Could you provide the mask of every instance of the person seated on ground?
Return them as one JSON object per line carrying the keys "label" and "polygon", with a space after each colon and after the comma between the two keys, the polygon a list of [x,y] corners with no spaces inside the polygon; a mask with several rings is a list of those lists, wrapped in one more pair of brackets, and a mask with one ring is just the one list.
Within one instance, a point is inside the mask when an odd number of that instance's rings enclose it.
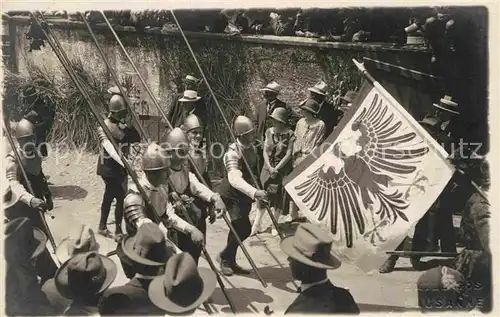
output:
{"label": "person seated on ground", "polygon": [[154,278],[149,286],[148,292],[149,298],[153,304],[164,311],[168,314],[183,315],[189,315],[194,313],[199,306],[210,298],[216,288],[217,282],[215,273],[207,268],[198,268],[193,258],[186,252],[173,255],[166,264],[165,273]]}
{"label": "person seated on ground", "polygon": [[[102,255],[106,255],[111,249],[111,242],[100,235],[95,235],[90,226],[86,225],[79,225],[76,229],[71,231],[67,238],[63,239],[56,249],[55,254],[59,263],[64,263],[77,254],[95,251],[100,253]],[[72,301],[61,295],[57,290],[54,278],[48,280],[43,284],[42,289],[57,314],[61,314],[71,305]]]}
{"label": "person seated on ground", "polygon": [[[6,223],[4,232],[5,238],[4,256],[6,261],[5,294],[5,311],[7,315],[12,316],[34,315],[41,316],[49,316],[55,313],[50,304],[46,296],[42,291],[34,264],[41,253],[45,250],[45,246],[47,242],[47,237],[40,229],[33,227],[32,221],[27,218],[17,218]],[[4,194],[3,204],[6,209],[15,204],[18,198],[10,189],[8,185]]]}
{"label": "person seated on ground", "polygon": [[[461,229],[466,246],[448,266],[435,267],[422,274],[417,283],[419,308],[426,311],[453,309],[466,310],[477,308],[484,313],[492,310],[492,265],[491,252],[489,244],[490,226],[490,205],[487,198],[476,192],[470,198],[466,206],[461,223]],[[488,191],[490,183],[488,162],[483,158],[481,159],[470,159],[471,169],[471,179],[476,182],[482,191]]]}
{"label": "person seated on ground", "polygon": [[288,255],[289,259],[291,272],[294,279],[301,281],[301,293],[287,309],[284,314],[299,314],[308,313],[312,314],[329,313],[350,313],[359,314],[359,309],[355,301],[350,293],[347,289],[337,287],[332,284],[328,278],[327,274],[327,270],[333,270],[341,267],[341,262],[331,254],[331,249],[333,240],[328,232],[317,226],[309,223],[299,225],[294,235],[284,238],[281,242],[281,250]]}
{"label": "person seated on ground", "polygon": [[176,252],[176,248],[170,241],[166,240],[165,236],[157,224],[151,223],[146,223],[139,227],[137,233],[133,236],[128,236],[123,239],[120,244],[121,251],[117,255],[124,254],[134,273],[134,277],[125,285],[111,288],[105,291],[99,304],[99,311],[101,315],[164,315],[164,312],[153,305],[148,296],[148,287],[154,278],[163,274],[167,262]]}

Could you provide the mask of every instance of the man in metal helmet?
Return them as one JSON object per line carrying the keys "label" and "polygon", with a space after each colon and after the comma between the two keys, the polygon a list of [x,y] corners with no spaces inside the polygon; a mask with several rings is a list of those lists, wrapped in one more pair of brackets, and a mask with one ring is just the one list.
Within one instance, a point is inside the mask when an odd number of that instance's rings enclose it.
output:
{"label": "man in metal helmet", "polygon": [[[239,116],[235,119],[233,127],[234,133],[237,138],[237,143],[231,143],[223,158],[225,169],[227,174],[221,183],[219,192],[228,209],[232,224],[236,232],[242,241],[246,239],[251,233],[251,224],[249,218],[249,213],[251,209],[253,201],[260,203],[267,202],[268,198],[266,192],[258,189],[249,184],[252,180],[252,174],[256,176],[257,170],[257,152],[254,143],[256,139],[256,133],[253,122],[248,118],[244,116]],[[221,271],[224,275],[241,274],[247,274],[250,272],[244,269],[237,264],[235,259],[238,246],[238,242],[231,232],[229,233],[226,246],[220,254]],[[244,161],[244,157],[250,166],[250,171]]]}
{"label": "man in metal helmet", "polygon": [[[205,235],[206,233],[206,221],[207,215],[206,210],[201,209],[199,204],[195,204],[195,199],[201,200],[206,204],[211,204],[217,212],[223,212],[227,209],[219,194],[215,193],[199,181],[195,175],[190,170],[187,160],[189,153],[189,141],[185,133],[179,128],[175,128],[167,134],[165,145],[165,151],[169,160],[169,169],[167,183],[169,190],[169,196],[174,206],[175,212],[182,218],[188,221],[192,221],[196,228]],[[180,249],[191,254],[197,263],[201,253],[201,248],[198,244],[193,244],[192,238],[181,232],[174,232],[170,231],[169,236],[178,245]],[[185,218],[186,212],[190,219]]]}
{"label": "man in metal helmet", "polygon": [[[201,146],[203,139],[203,124],[199,118],[195,115],[191,113],[185,120],[181,128],[185,133],[189,142],[189,153],[195,166],[202,175],[203,179],[199,179],[200,181],[204,180],[210,189],[212,189],[211,180],[209,173],[209,162],[206,151],[206,146]],[[204,212],[208,215],[210,223],[215,222],[216,215],[213,209],[205,202],[201,199],[195,198],[194,203]],[[194,174],[194,166],[190,163],[193,172]]]}
{"label": "man in metal helmet", "polygon": [[[195,227],[191,225],[178,216],[174,209],[174,205],[168,200],[168,187],[164,184],[167,178],[168,168],[168,161],[165,156],[163,150],[156,142],[149,144],[143,156],[142,168],[145,174],[138,180],[141,186],[145,191],[155,210],[149,210],[144,200],[135,184],[130,187],[126,196],[124,204],[124,208],[128,234],[134,235],[139,227],[145,223],[154,221],[147,216],[154,217],[153,211],[159,212],[155,218],[160,219],[167,219],[167,223],[168,227],[189,235],[196,244],[203,244],[203,234]],[[160,227],[166,236],[168,231],[162,222]]]}
{"label": "man in metal helmet", "polygon": [[[53,202],[51,193],[45,176],[42,170],[42,160],[35,143],[36,141],[35,127],[26,119],[21,119],[16,127],[15,134],[17,141],[16,149],[11,149],[6,158],[6,177],[12,189],[20,201],[15,206],[4,210],[5,216],[8,220],[11,220],[24,217],[30,219],[35,227],[40,228],[48,236],[47,230],[39,212],[53,209]],[[57,268],[47,249],[38,258],[36,266],[37,270],[43,281],[53,277]],[[33,195],[28,191],[28,187],[27,180],[34,191]],[[14,150],[20,155],[21,162],[17,161]],[[28,179],[26,180],[19,165],[20,163],[25,172]]]}
{"label": "man in metal helmet", "polygon": [[98,128],[98,134],[101,145],[101,149],[97,169],[97,175],[101,176],[105,184],[105,190],[101,206],[101,216],[98,230],[99,234],[106,236],[112,236],[106,225],[113,199],[116,199],[115,214],[115,223],[116,227],[115,234],[118,240],[123,233],[121,226],[123,215],[123,201],[126,192],[127,172],[122,161],[121,155],[126,158],[132,143],[140,142],[141,138],[137,130],[131,124],[126,122],[128,114],[124,97],[116,94],[110,98],[109,107],[109,116],[104,120],[107,127],[113,136],[115,142],[118,146],[121,153],[117,153],[115,149],[101,127]]}

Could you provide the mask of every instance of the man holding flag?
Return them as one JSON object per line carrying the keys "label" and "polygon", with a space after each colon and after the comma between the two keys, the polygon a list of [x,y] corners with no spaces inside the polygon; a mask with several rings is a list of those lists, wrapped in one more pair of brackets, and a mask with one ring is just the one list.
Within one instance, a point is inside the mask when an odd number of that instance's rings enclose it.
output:
{"label": "man holding flag", "polygon": [[411,226],[421,218],[443,189],[453,173],[453,168],[446,160],[448,155],[436,142],[386,90],[367,73],[363,64],[354,61],[358,68],[364,73],[366,81],[358,94],[358,103],[354,104],[335,130],[325,142],[330,146],[316,149],[285,181],[285,187],[292,198],[311,222],[327,227],[334,236],[332,251],[345,261],[355,264],[367,272],[376,269],[387,259],[386,251],[395,249],[406,236]]}

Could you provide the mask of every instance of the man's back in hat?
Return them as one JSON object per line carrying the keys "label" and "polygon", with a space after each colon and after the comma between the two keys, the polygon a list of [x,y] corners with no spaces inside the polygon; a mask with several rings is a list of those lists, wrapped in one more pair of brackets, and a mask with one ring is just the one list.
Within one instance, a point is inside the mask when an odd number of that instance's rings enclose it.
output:
{"label": "man's back in hat", "polygon": [[341,263],[336,257],[331,254],[331,248],[333,240],[331,236],[328,232],[317,226],[309,223],[299,225],[294,235],[284,238],[281,243],[281,249],[289,256],[290,268],[294,279],[302,281],[301,293],[288,308],[285,313],[344,313],[359,314],[359,309],[354,299],[348,290],[334,286],[329,280],[327,274],[327,270],[333,270],[340,267]]}

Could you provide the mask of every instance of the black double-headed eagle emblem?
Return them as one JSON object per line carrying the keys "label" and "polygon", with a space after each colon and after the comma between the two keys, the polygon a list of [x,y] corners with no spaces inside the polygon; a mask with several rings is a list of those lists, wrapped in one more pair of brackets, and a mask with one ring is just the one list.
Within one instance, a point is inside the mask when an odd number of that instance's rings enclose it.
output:
{"label": "black double-headed eagle emblem", "polygon": [[358,135],[355,141],[350,140],[355,150],[345,151],[342,141],[334,144],[333,150],[327,153],[329,165],[324,164],[309,175],[303,183],[294,187],[300,199],[314,214],[320,223],[330,212],[330,222],[329,226],[334,235],[340,232],[340,223],[342,221],[346,247],[352,248],[355,234],[363,235],[366,230],[366,222],[365,210],[371,210],[379,217],[379,221],[389,221],[393,223],[398,219],[409,221],[404,212],[409,205],[403,193],[394,188],[388,187],[394,176],[402,176],[414,173],[421,158],[429,152],[429,148],[422,143],[415,144],[414,140],[417,134],[413,131],[405,133],[402,127],[402,122],[392,113],[388,115],[388,107],[376,93],[370,106],[362,110],[361,114],[352,122],[351,129]]}

